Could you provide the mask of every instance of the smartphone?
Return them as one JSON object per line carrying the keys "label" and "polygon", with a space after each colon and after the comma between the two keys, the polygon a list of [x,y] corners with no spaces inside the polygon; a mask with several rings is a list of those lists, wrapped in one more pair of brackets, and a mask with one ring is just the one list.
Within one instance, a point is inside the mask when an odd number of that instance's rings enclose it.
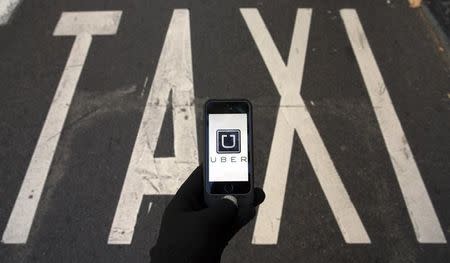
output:
{"label": "smartphone", "polygon": [[235,99],[231,100],[208,100],[205,104],[204,112],[205,128],[205,144],[204,177],[205,201],[207,205],[212,205],[215,201],[219,200],[226,195],[232,195],[237,198],[239,207],[244,206],[248,206],[253,204],[253,152],[252,123],[252,105],[248,100],[242,99]]}

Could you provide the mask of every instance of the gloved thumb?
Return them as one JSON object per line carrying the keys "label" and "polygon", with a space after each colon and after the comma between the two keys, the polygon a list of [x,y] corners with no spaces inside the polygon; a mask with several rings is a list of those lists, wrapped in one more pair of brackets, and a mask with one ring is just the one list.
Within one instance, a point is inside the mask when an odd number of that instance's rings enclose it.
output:
{"label": "gloved thumb", "polygon": [[233,223],[238,211],[237,199],[234,196],[228,195],[215,203],[211,206],[204,210],[205,216],[209,224],[214,225],[230,225]]}

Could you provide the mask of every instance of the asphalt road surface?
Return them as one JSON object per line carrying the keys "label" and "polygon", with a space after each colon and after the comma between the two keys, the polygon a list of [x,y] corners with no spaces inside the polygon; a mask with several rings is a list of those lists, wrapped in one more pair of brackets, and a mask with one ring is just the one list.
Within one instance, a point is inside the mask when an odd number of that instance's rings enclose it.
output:
{"label": "asphalt road surface", "polygon": [[0,262],[145,262],[149,260],[148,251],[156,239],[163,209],[181,183],[202,158],[202,105],[208,98],[248,98],[254,105],[254,143],[256,184],[265,188],[267,200],[260,208],[256,219],[238,234],[224,252],[223,262],[447,262],[450,258],[450,76],[449,65],[420,9],[410,9],[406,0],[361,1],[357,0],[335,1],[185,1],[171,0],[53,1],[11,0],[0,20],[0,204]]}

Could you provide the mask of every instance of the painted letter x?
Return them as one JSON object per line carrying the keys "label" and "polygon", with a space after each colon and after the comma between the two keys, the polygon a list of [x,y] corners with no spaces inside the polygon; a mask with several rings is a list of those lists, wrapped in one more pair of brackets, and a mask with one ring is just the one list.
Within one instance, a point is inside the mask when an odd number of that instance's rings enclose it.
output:
{"label": "painted letter x", "polygon": [[287,66],[284,62],[257,9],[249,9],[243,8],[241,12],[253,37],[281,98],[264,185],[268,198],[259,208],[252,243],[257,244],[276,244],[280,225],[289,165],[293,142],[294,131],[296,131],[303,145],[344,238],[347,243],[370,243],[370,239],[348,194],[339,176],[327,150],[300,94],[312,9],[298,9]]}

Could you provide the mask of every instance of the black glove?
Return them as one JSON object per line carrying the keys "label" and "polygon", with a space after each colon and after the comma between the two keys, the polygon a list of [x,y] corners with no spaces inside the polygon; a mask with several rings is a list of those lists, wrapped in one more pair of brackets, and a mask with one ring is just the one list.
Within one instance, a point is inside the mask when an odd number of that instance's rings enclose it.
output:
{"label": "black glove", "polygon": [[231,238],[246,224],[255,216],[255,207],[262,203],[265,197],[263,190],[259,188],[254,188],[254,205],[249,212],[244,213],[248,215],[244,220],[237,220],[237,210],[236,199],[230,195],[223,199],[212,207],[207,207],[204,202],[203,191],[203,171],[202,166],[198,167],[182,185],[167,207],[162,218],[161,226],[157,242],[150,252],[152,263],[170,262],[171,263],[188,262],[199,263],[211,263],[220,262],[221,254]]}

